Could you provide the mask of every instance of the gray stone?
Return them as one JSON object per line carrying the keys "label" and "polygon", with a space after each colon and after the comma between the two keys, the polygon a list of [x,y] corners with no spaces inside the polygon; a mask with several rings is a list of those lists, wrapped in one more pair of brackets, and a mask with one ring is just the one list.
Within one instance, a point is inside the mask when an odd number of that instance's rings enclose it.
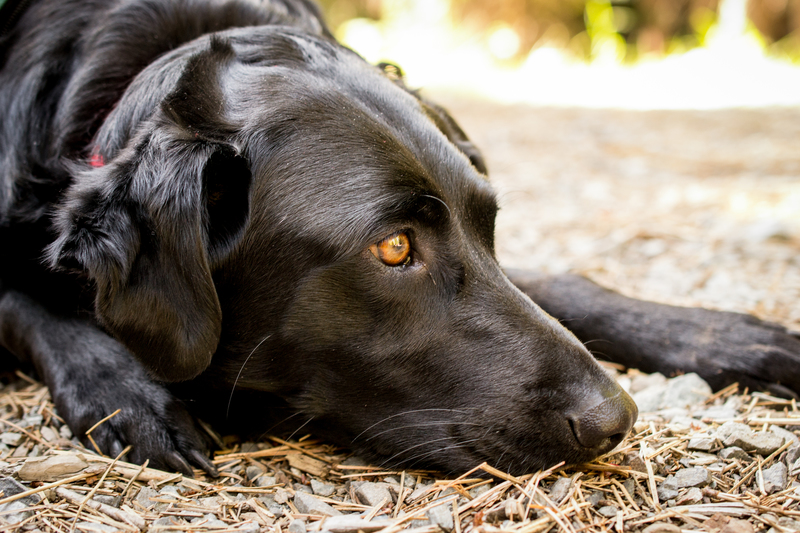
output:
{"label": "gray stone", "polygon": [[33,427],[37,427],[42,425],[44,419],[42,415],[38,414],[30,414],[25,416],[22,420],[22,427],[27,428]]}
{"label": "gray stone", "polygon": [[314,494],[319,496],[328,497],[334,494],[336,487],[332,485],[323,483],[315,479],[311,479],[311,487]]}
{"label": "gray stone", "polygon": [[774,434],[784,438],[784,442],[788,441],[792,441],[796,445],[800,444],[800,439],[797,435],[790,431],[778,426],[770,426],[770,432]]}
{"label": "gray stone", "polygon": [[60,427],[58,431],[60,437],[65,439],[68,440],[72,439],[73,435],[72,432],[69,427],[65,424]]}
{"label": "gray stone", "polygon": [[311,495],[304,492],[295,492],[294,504],[300,513],[311,515],[340,516],[342,513],[338,511],[326,503]]}
{"label": "gray stone", "polygon": [[800,444],[792,444],[787,450],[785,459],[787,466],[792,466],[800,457]]}
{"label": "gray stone", "polygon": [[9,432],[0,433],[0,442],[9,446],[18,446],[21,444],[25,437],[22,433]]}
{"label": "gray stone", "polygon": [[612,518],[616,517],[618,511],[618,507],[611,505],[606,505],[601,507],[596,511],[602,516],[608,518]]}
{"label": "gray stone", "polygon": [[768,495],[786,489],[788,485],[788,471],[786,465],[781,462],[776,462],[773,466],[762,470],[761,474],[764,488]]}
{"label": "gray stone", "polygon": [[114,507],[118,507],[120,502],[121,497],[117,496],[107,495],[101,495],[97,494],[92,497],[92,500]]}
{"label": "gray stone", "polygon": [[259,524],[253,520],[249,520],[236,525],[235,531],[242,533],[259,533],[261,529]]}
{"label": "gray stone", "polygon": [[709,452],[717,446],[717,439],[711,436],[698,435],[698,436],[692,437],[689,441],[687,446],[689,450]]}
{"label": "gray stone", "polygon": [[59,435],[53,429],[47,426],[45,426],[40,429],[40,433],[43,439],[48,442],[54,442],[59,439]]}
{"label": "gray stone", "polygon": [[257,498],[262,502],[272,514],[279,518],[283,516],[288,508],[289,507],[285,508],[281,505],[277,503],[272,495],[264,495]]}
{"label": "gray stone", "polygon": [[743,450],[739,447],[735,446],[731,446],[723,449],[718,453],[718,457],[722,459],[729,460],[749,460],[750,456]]}
{"label": "gray stone", "polygon": [[443,531],[448,532],[452,531],[454,527],[453,514],[451,503],[448,502],[432,508],[428,510],[427,515],[431,523],[438,525]]}
{"label": "gray stone", "polygon": [[554,482],[550,489],[549,497],[557,506],[567,496],[573,485],[572,478],[566,477],[565,478],[561,478]]}
{"label": "gray stone", "polygon": [[159,495],[170,497],[170,496],[175,497],[181,496],[185,491],[185,490],[177,486],[173,485],[167,485],[159,491]]}
{"label": "gray stone", "polygon": [[295,519],[290,522],[288,529],[289,533],[306,533],[307,529],[305,520],[299,519]]}
{"label": "gray stone", "polygon": [[420,483],[415,489],[407,498],[407,502],[412,502],[422,497],[429,490],[432,485],[428,485]]}
{"label": "gray stone", "polygon": [[632,397],[638,408],[640,413],[645,413],[657,411],[660,407],[663,396],[666,389],[666,384],[651,387],[632,394]]}
{"label": "gray stone", "polygon": [[228,528],[228,524],[218,519],[215,515],[211,514],[206,514],[201,517],[194,518],[191,522],[194,525],[203,526],[201,527],[211,529],[214,528]]}
{"label": "gray stone", "polygon": [[263,470],[257,466],[248,466],[245,471],[245,475],[247,479],[251,482],[263,474]]}
{"label": "gray stone", "polygon": [[771,432],[753,432],[747,425],[733,422],[728,422],[719,427],[717,431],[717,436],[726,447],[735,446],[739,447],[748,452],[755,452],[763,456],[766,456],[772,453],[782,446],[784,442],[784,438]]}
{"label": "gray stone", "polygon": [[777,520],[777,524],[781,529],[779,530],[774,527],[769,530],[768,533],[777,533],[796,532],[800,532],[800,521],[787,517],[782,517]]}
{"label": "gray stone", "polygon": [[367,533],[386,528],[387,524],[383,521],[379,521],[369,522],[358,516],[353,514],[327,518],[322,526],[322,530],[334,533],[356,533],[360,531]]}
{"label": "gray stone", "polygon": [[590,503],[591,503],[593,507],[597,507],[598,506],[600,501],[604,499],[604,497],[603,493],[599,492],[593,492],[585,499]]}
{"label": "gray stone", "polygon": [[359,486],[355,492],[362,504],[372,507],[378,505],[385,505],[392,502],[392,499],[388,484],[384,483],[366,482]]}
{"label": "gray stone", "polygon": [[158,492],[149,487],[144,486],[146,487],[142,487],[135,498],[135,501],[145,509],[150,509],[158,503],[151,501],[151,498],[155,498],[159,496]]}
{"label": "gray stone", "polygon": [[262,475],[254,480],[257,487],[267,487],[276,485],[276,478],[273,476]]}
{"label": "gray stone", "polygon": [[688,489],[684,494],[677,498],[676,505],[689,505],[698,504],[702,502],[703,498],[703,494],[701,488],[693,487]]}
{"label": "gray stone", "polygon": [[310,486],[299,483],[295,483],[294,482],[293,487],[296,492],[301,491],[309,494],[313,494],[313,490]]}
{"label": "gray stone", "polygon": [[674,475],[669,475],[657,488],[657,492],[658,496],[661,501],[666,501],[674,499],[678,497],[678,491],[677,482]]}
{"label": "gray stone", "polygon": [[712,393],[711,387],[698,375],[694,373],[688,373],[668,380],[667,387],[661,400],[661,408],[685,407],[705,401]]}
{"label": "gray stone", "polygon": [[642,391],[651,389],[655,387],[666,386],[667,378],[660,373],[646,374],[642,373],[634,376],[631,381],[630,393],[637,393]]}
{"label": "gray stone", "polygon": [[712,480],[710,472],[704,467],[691,467],[693,468],[680,469],[675,475],[675,483],[678,489],[692,487],[703,487],[711,483]]}
{"label": "gray stone", "polygon": [[[0,518],[4,524],[9,525],[16,524],[32,516],[34,512],[27,510],[29,507],[37,505],[41,502],[41,497],[37,494],[33,494],[0,506]],[[28,489],[12,478],[8,477],[4,477],[0,479],[0,491],[2,491],[3,497],[13,496],[22,493]]]}

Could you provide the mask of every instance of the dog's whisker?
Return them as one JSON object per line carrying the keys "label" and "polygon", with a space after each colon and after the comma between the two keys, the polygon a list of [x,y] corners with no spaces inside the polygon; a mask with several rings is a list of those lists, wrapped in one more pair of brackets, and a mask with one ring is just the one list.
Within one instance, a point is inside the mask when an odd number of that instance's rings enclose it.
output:
{"label": "dog's whisker", "polygon": [[[405,411],[391,415],[373,424],[365,429],[355,437],[353,438],[351,442],[356,442],[362,435],[375,427],[392,419],[397,417],[426,412],[446,412],[457,413],[465,415],[470,414],[466,411],[457,409],[437,408],[428,408],[424,409],[421,409]],[[474,410],[474,408],[470,408],[470,410]]]}
{"label": "dog's whisker", "polygon": [[260,439],[262,439],[269,434],[276,428],[292,419],[293,418],[301,415],[301,412],[297,411],[284,418],[283,420],[277,422],[270,427],[261,434]]}
{"label": "dog's whisker", "polygon": [[438,442],[451,440],[451,437],[445,437],[441,438],[423,442],[409,447],[395,454],[388,458],[379,465],[379,467],[384,467],[388,463],[390,463],[397,458],[397,457],[407,453],[412,450],[423,446],[427,446],[434,443]]}
{"label": "dog's whisker", "polygon": [[232,398],[237,384],[240,377],[247,363],[256,351],[271,335],[267,335],[260,341],[250,353],[245,360],[242,365],[237,375],[231,390],[226,410],[226,420],[229,416],[230,407],[232,402]]}
{"label": "dog's whisker", "polygon": [[412,468],[424,459],[433,455],[457,449],[461,449],[466,447],[472,443],[480,440],[479,438],[475,438],[455,443],[454,444],[419,454],[408,458],[401,461],[401,464],[411,462],[409,461],[414,461],[413,463],[409,463],[407,467]]}
{"label": "dog's whisker", "polygon": [[476,426],[481,426],[481,424],[456,421],[436,421],[432,422],[427,422],[416,424],[412,424],[390,428],[370,436],[366,440],[367,442],[384,434],[394,431],[405,429],[421,427],[429,427],[453,425]]}
{"label": "dog's whisker", "polygon": [[292,434],[288,436],[287,440],[291,440],[294,436],[314,419],[314,416],[311,416],[307,421],[302,424],[297,428],[295,430]]}
{"label": "dog's whisker", "polygon": [[443,205],[444,205],[451,217],[452,213],[448,205],[441,199],[435,196],[426,194],[423,194],[422,197],[425,197],[430,198],[439,202]]}

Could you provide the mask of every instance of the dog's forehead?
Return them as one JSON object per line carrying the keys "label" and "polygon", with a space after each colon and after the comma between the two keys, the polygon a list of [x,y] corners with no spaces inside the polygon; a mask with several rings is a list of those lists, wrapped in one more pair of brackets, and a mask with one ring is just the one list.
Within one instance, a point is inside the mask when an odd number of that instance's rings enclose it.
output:
{"label": "dog's forehead", "polygon": [[229,112],[246,124],[245,145],[256,179],[256,207],[264,213],[281,213],[281,223],[292,227],[291,231],[340,241],[334,244],[344,252],[375,238],[391,224],[400,224],[423,199],[443,205],[448,217],[468,222],[493,218],[496,205],[493,191],[484,176],[478,173],[465,154],[446,137],[429,116],[418,99],[350,51],[318,39],[288,35],[296,45],[289,64],[272,64],[259,70],[243,68],[235,77],[238,85],[227,92],[232,96]]}

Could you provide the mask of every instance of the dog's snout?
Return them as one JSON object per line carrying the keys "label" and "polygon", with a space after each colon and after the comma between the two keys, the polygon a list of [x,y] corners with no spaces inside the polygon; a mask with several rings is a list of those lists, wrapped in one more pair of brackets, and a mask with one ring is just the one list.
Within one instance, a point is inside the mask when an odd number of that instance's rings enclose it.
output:
{"label": "dog's snout", "polygon": [[638,409],[632,398],[623,389],[618,389],[615,394],[604,399],[599,403],[588,409],[569,417],[575,437],[580,445],[587,448],[602,448],[600,454],[612,449],[621,442],[631,429],[638,416]]}

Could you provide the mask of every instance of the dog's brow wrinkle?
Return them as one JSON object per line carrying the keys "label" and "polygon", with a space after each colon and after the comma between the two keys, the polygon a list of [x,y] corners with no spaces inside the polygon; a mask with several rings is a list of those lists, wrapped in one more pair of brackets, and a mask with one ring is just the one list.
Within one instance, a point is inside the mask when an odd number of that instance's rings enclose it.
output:
{"label": "dog's brow wrinkle", "polygon": [[264,339],[262,339],[250,353],[245,360],[241,367],[233,384],[227,407],[226,412],[226,419],[228,419],[230,407],[232,402],[232,398],[237,384],[240,377],[247,363],[252,356],[256,351],[271,335],[267,335]]}
{"label": "dog's brow wrinkle", "polygon": [[[357,440],[365,433],[371,429],[387,421],[400,416],[404,416],[417,413],[426,412],[451,412],[465,415],[469,414],[468,412],[455,409],[437,408],[429,408],[427,409],[422,409],[406,411],[391,415],[379,421],[368,427],[356,436],[351,442],[355,442]],[[473,407],[471,410],[475,410]]]}

